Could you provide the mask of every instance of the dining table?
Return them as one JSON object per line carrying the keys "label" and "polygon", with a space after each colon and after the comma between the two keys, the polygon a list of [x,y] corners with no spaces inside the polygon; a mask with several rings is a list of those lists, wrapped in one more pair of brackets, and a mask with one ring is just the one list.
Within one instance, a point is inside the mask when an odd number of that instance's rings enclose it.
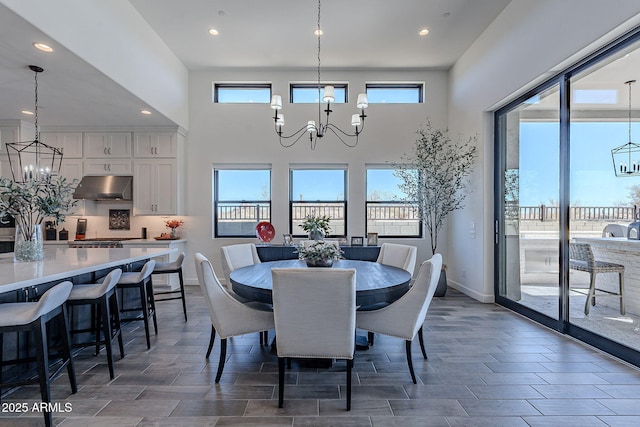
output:
{"label": "dining table", "polygon": [[[411,274],[403,269],[370,261],[350,260],[335,260],[331,268],[352,268],[356,270],[356,306],[361,307],[368,307],[393,302],[406,293],[411,284]],[[240,296],[248,300],[272,304],[272,285],[271,268],[319,268],[307,266],[304,260],[279,260],[260,263],[240,268],[230,273],[230,277],[233,291]]]}

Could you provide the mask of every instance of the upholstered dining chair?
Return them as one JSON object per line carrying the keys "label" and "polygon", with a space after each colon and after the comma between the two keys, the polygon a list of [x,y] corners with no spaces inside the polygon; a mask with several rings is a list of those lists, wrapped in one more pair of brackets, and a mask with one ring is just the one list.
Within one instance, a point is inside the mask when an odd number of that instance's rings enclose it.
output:
{"label": "upholstered dining chair", "polygon": [[389,243],[383,243],[381,247],[379,255],[376,261],[381,264],[397,267],[407,271],[413,275],[415,268],[417,253],[417,248],[413,246],[401,244]]}
{"label": "upholstered dining chair", "polygon": [[402,297],[391,304],[377,310],[367,311],[357,311],[356,316],[356,324],[357,328],[372,332],[388,335],[404,339],[407,362],[413,383],[417,384],[411,356],[411,344],[417,333],[418,334],[423,357],[427,359],[422,332],[423,324],[425,320],[427,311],[438,283],[442,265],[442,258],[440,254],[435,254],[432,258],[423,262],[413,285]]}
{"label": "upholstered dining chair", "polygon": [[266,305],[254,305],[244,304],[232,297],[226,289],[221,284],[216,276],[209,260],[200,253],[195,253],[195,265],[199,283],[208,306],[212,325],[210,339],[206,357],[208,359],[213,348],[216,332],[220,338],[221,344],[220,357],[215,382],[218,383],[223,372],[226,356],[227,341],[229,337],[255,332],[262,332],[274,328],[274,317],[270,307]]}
{"label": "upholstered dining chair", "polygon": [[284,392],[284,369],[285,359],[297,358],[332,359],[346,359],[347,365],[347,410],[351,409],[351,380],[355,342],[355,314],[356,306],[355,269],[321,268],[272,268],[272,291],[279,373],[279,407],[283,408]]}

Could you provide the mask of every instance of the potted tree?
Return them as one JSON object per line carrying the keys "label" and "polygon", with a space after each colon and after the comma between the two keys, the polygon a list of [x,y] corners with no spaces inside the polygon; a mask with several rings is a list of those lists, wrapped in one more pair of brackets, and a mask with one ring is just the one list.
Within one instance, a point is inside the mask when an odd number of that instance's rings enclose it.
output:
{"label": "potted tree", "polygon": [[[447,131],[435,128],[428,122],[416,132],[418,136],[412,151],[402,157],[402,163],[394,164],[395,174],[400,180],[399,188],[404,194],[405,201],[415,203],[418,215],[429,237],[432,254],[436,254],[439,234],[446,218],[451,212],[463,208],[466,195],[465,189],[477,155],[477,136],[473,136],[465,140],[459,139],[453,142]],[[446,268],[443,264],[443,269],[435,296],[444,296],[446,292]]]}
{"label": "potted tree", "polygon": [[305,232],[307,232],[310,240],[323,240],[325,236],[327,236],[331,230],[329,225],[330,219],[327,215],[316,215],[312,213],[306,216],[304,222],[299,225]]}

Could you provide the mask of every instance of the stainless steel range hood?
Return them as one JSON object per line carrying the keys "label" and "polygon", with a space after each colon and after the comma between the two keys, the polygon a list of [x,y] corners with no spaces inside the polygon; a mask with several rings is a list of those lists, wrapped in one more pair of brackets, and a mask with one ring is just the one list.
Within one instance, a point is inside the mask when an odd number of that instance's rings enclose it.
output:
{"label": "stainless steel range hood", "polygon": [[73,199],[102,200],[123,200],[128,201],[132,200],[132,186],[133,176],[111,176],[86,176],[82,178],[73,195]]}

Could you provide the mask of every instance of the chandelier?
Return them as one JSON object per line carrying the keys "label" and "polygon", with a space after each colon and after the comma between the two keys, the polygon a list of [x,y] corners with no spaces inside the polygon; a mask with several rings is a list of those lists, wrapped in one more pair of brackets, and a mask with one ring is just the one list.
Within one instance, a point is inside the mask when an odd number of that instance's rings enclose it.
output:
{"label": "chandelier", "polygon": [[631,106],[631,85],[637,81],[635,80],[630,80],[624,83],[628,85],[628,101],[629,105],[628,112],[628,142],[611,150],[614,170],[616,177],[623,177],[636,176],[640,175],[640,163],[638,160],[638,153],[640,153],[640,145],[633,143],[631,137],[632,129]]}
{"label": "chandelier", "polygon": [[35,121],[35,139],[32,141],[7,143],[5,145],[14,182],[19,183],[26,183],[32,181],[49,180],[52,175],[57,175],[60,170],[63,155],[60,149],[48,145],[39,141],[40,134],[38,124],[38,74],[44,71],[41,67],[33,65],[28,66],[35,74],[35,107],[34,111]]}
{"label": "chandelier", "polygon": [[[318,103],[318,115],[317,120],[310,120],[295,132],[289,135],[283,134],[284,114],[278,112],[282,109],[282,96],[273,94],[270,106],[275,112],[274,118],[275,131],[279,138],[280,145],[287,148],[294,145],[308,132],[311,149],[315,149],[317,141],[325,136],[328,132],[332,132],[344,145],[352,148],[357,145],[359,136],[364,129],[365,110],[368,106],[368,101],[366,93],[358,94],[356,105],[361,113],[352,115],[351,123],[354,128],[353,133],[344,131],[330,121],[331,105],[335,100],[335,88],[330,85],[324,85],[324,95],[321,100],[321,91],[323,87],[321,81],[321,38],[322,32],[320,23],[321,17],[321,1],[318,0],[317,17],[317,27],[315,33],[317,37],[317,81]],[[322,114],[323,110],[326,115],[324,124],[322,120]],[[322,110],[322,102],[326,103],[326,109]],[[290,143],[282,141],[292,139]]]}

